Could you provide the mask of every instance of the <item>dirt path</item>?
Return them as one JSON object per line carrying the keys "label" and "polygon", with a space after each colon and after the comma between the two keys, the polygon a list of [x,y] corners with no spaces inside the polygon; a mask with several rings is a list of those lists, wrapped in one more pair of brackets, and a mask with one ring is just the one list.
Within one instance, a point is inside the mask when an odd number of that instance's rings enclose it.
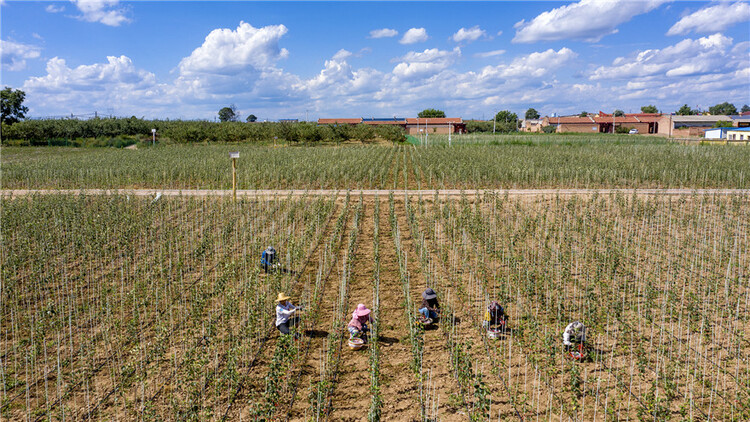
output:
{"label": "dirt path", "polygon": [[[750,189],[605,189],[468,189],[424,190],[404,189],[388,190],[366,189],[319,189],[315,190],[293,189],[267,190],[237,190],[237,196],[243,198],[249,198],[273,196],[328,196],[335,195],[344,196],[349,192],[353,198],[359,195],[386,197],[392,192],[414,196],[421,195],[426,198],[433,198],[436,194],[440,197],[471,196],[489,194],[516,196],[588,195],[595,194],[652,195],[666,195],[670,196],[689,195],[750,195]],[[7,190],[0,190],[0,198],[12,197],[55,194],[114,195],[155,196],[159,193],[163,196],[232,196],[232,190],[168,189],[44,189],[35,190],[27,189]]]}
{"label": "dirt path", "polygon": [[[366,418],[369,409],[370,401],[367,392],[370,381],[370,374],[368,360],[369,354],[367,350],[353,351],[344,346],[337,381],[333,393],[331,418],[335,420],[356,421]],[[344,319],[347,324],[351,317],[351,313],[359,303],[365,304],[369,309],[373,309],[374,298],[373,285],[373,278],[374,264],[373,260],[374,250],[373,242],[374,234],[374,206],[369,202],[365,207],[362,219],[362,230],[357,240],[356,247],[357,254],[350,274],[347,313]],[[345,336],[350,335],[346,331]]]}
{"label": "dirt path", "polygon": [[339,288],[342,277],[342,266],[347,253],[347,242],[352,232],[355,228],[353,221],[357,199],[352,199],[340,243],[336,251],[337,257],[329,274],[324,282],[318,318],[311,327],[310,334],[306,335],[307,342],[302,345],[303,361],[299,369],[293,376],[298,377],[296,388],[292,393],[293,402],[288,415],[290,420],[306,420],[311,416],[308,412],[310,408],[309,394],[311,390],[311,386],[321,378],[321,365],[326,359],[329,337],[337,327],[331,326],[335,319]]}
{"label": "dirt path", "polygon": [[[439,419],[444,421],[463,420],[469,419],[464,408],[456,408],[454,395],[458,393],[459,388],[451,368],[451,354],[446,344],[443,332],[438,328],[434,326],[424,332],[424,350],[422,364],[426,379],[425,384],[429,383],[438,387],[434,392],[435,396],[429,399],[438,402],[438,411]],[[397,200],[395,207],[403,248],[407,256],[407,267],[411,278],[410,289],[410,294],[415,306],[420,306],[422,299],[421,294],[425,288],[429,287],[427,277],[422,271],[416,251],[414,236],[409,227],[403,200]]]}

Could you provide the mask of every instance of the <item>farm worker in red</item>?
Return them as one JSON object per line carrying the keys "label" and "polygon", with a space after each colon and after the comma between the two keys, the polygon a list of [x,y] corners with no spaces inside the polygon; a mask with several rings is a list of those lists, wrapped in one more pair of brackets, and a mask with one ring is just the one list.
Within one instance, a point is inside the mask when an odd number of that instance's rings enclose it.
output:
{"label": "farm worker in red", "polygon": [[504,311],[503,307],[496,301],[492,301],[488,306],[485,313],[484,318],[483,324],[486,328],[495,327],[503,324],[507,321],[508,317]]}
{"label": "farm worker in red", "polygon": [[352,315],[352,318],[348,324],[347,328],[350,333],[350,338],[361,337],[365,333],[369,332],[368,323],[375,323],[370,311],[364,304],[358,304]]}
{"label": "farm worker in red", "polygon": [[431,288],[427,288],[422,294],[422,298],[423,298],[421,307],[419,311],[425,318],[429,318],[435,320],[440,312],[440,308],[436,292]]}
{"label": "farm worker in red", "polygon": [[299,317],[293,316],[298,309],[298,308],[289,301],[290,298],[283,293],[278,293],[276,309],[276,327],[281,333],[286,335],[290,334],[290,326],[293,326],[299,323]]}
{"label": "farm worker in red", "polygon": [[575,345],[583,345],[586,339],[586,327],[582,323],[578,321],[574,321],[567,326],[564,331],[563,338],[563,343],[566,351],[568,351]]}

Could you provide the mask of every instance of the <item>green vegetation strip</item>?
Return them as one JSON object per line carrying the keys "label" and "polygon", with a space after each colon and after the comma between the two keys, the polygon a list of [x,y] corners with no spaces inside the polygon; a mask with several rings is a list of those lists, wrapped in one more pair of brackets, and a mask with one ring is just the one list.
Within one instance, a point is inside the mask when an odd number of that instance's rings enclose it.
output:
{"label": "green vegetation strip", "polygon": [[523,189],[528,188],[747,188],[750,149],[743,146],[679,145],[656,139],[574,136],[547,137],[485,135],[491,137],[493,143],[467,145],[455,140],[452,147],[441,145],[422,147],[411,146],[349,145],[340,147],[314,146],[264,146],[244,144],[195,145],[168,145],[135,149],[42,147],[2,147],[1,154],[4,189],[156,188],[163,189],[229,189],[233,186],[229,151],[241,152],[237,164],[237,181],[239,189],[466,189],[489,188]]}

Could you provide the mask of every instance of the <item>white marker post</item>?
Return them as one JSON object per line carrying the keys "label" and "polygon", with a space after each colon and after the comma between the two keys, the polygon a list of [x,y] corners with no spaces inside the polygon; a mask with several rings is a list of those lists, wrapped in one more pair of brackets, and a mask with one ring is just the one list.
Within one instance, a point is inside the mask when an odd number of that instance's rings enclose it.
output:
{"label": "white marker post", "polygon": [[229,156],[232,160],[232,169],[233,191],[233,201],[236,202],[236,185],[237,187],[236,178],[236,159],[239,158],[239,152],[231,152],[230,151]]}
{"label": "white marker post", "polygon": [[152,145],[155,145],[155,135],[157,130],[154,127],[152,130],[151,128],[152,136]]}

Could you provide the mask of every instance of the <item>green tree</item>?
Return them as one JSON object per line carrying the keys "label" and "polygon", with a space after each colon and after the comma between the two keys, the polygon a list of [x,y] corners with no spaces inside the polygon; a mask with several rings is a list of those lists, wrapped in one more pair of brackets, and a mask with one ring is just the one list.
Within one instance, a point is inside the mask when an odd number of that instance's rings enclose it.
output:
{"label": "green tree", "polygon": [[277,127],[279,137],[284,139],[289,142],[299,142],[302,138],[300,128],[296,124],[289,122],[280,122]]}
{"label": "green tree", "polygon": [[733,126],[732,122],[728,121],[717,121],[713,126],[714,128],[729,127],[733,127]]}
{"label": "green tree", "polygon": [[526,120],[535,119],[539,119],[540,115],[538,111],[533,108],[529,108],[526,112],[525,114],[525,118]]}
{"label": "green tree", "polygon": [[646,106],[642,106],[641,108],[641,112],[644,113],[658,113],[658,110],[656,106],[652,105],[648,105]]}
{"label": "green tree", "polygon": [[218,113],[219,120],[222,122],[236,121],[238,117],[238,112],[237,114],[236,106],[233,104],[228,107],[223,107]]}
{"label": "green tree", "polygon": [[376,134],[384,140],[392,142],[395,144],[405,142],[406,138],[403,128],[393,125],[380,125],[375,128]]}
{"label": "green tree", "polygon": [[675,113],[678,115],[693,115],[697,114],[697,111],[692,109],[691,107],[686,104],[685,104]]}
{"label": "green tree", "polygon": [[518,117],[515,113],[507,110],[499,111],[495,116],[496,130],[504,133],[517,131]]}
{"label": "green tree", "polygon": [[506,110],[502,110],[504,111],[499,111],[495,116],[495,120],[496,122],[507,123],[516,123],[518,119],[518,116],[510,111]]}
{"label": "green tree", "polygon": [[616,109],[613,114],[614,114],[615,117],[620,117],[625,115],[624,111],[619,109]]}
{"label": "green tree", "polygon": [[718,104],[712,107],[709,107],[709,113],[713,115],[733,115],[737,114],[737,110],[734,105],[727,102],[723,102],[725,103]]}
{"label": "green tree", "polygon": [[582,111],[579,115],[579,117],[586,117],[588,116],[588,112],[584,111]]}
{"label": "green tree", "polygon": [[750,112],[750,106],[749,106],[746,104],[742,106],[741,111],[743,113]]}
{"label": "green tree", "polygon": [[300,137],[304,142],[309,143],[315,143],[321,141],[323,138],[323,134],[320,128],[316,124],[310,123],[299,123],[295,125],[297,126]]}
{"label": "green tree", "polygon": [[5,87],[0,93],[1,103],[1,121],[6,124],[10,125],[19,121],[25,118],[25,114],[29,111],[27,107],[23,106],[23,102],[25,99],[25,92],[21,90],[14,90],[9,87]]}
{"label": "green tree", "polygon": [[363,143],[370,141],[375,137],[375,130],[371,125],[360,123],[355,126],[352,131],[352,135],[353,139],[357,140]]}
{"label": "green tree", "polygon": [[255,122],[257,121],[257,117],[253,114],[251,114],[247,116],[246,121],[249,122]]}
{"label": "green tree", "polygon": [[421,118],[445,118],[446,116],[444,112],[440,110],[429,108],[431,109],[426,109],[418,113],[418,117]]}

